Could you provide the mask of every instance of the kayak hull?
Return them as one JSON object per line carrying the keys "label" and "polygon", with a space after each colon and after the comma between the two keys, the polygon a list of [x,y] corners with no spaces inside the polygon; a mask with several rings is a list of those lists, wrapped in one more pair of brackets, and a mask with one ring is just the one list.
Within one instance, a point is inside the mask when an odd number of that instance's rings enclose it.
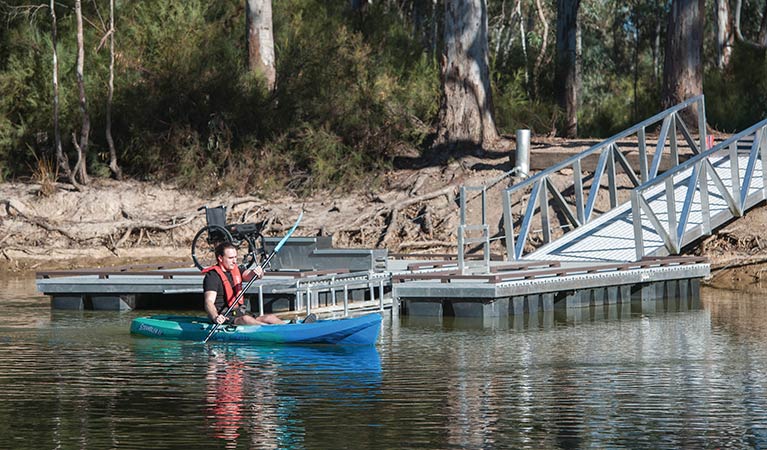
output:
{"label": "kayak hull", "polygon": [[[211,336],[210,340],[260,343],[271,344],[321,344],[344,345],[374,345],[378,337],[382,318],[380,314],[369,314],[362,316],[350,318],[321,320],[307,324],[257,325],[219,326],[217,331]],[[154,338],[201,341],[205,339],[214,325],[211,321],[203,317],[162,315],[137,318],[131,322],[131,333]]]}

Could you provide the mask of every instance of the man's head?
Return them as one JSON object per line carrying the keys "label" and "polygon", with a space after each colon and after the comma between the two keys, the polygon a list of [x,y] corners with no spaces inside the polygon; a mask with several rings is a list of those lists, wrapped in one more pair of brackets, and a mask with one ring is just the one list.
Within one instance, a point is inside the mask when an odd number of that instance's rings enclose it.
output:
{"label": "man's head", "polygon": [[224,269],[228,271],[232,270],[237,263],[237,250],[235,246],[229,242],[225,242],[217,246],[215,250],[215,254],[219,265]]}

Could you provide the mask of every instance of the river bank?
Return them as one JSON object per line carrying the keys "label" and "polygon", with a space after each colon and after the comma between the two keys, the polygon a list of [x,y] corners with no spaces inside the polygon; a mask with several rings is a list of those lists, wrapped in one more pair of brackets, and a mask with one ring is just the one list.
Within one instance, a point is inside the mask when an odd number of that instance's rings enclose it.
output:
{"label": "river bank", "polygon": [[[80,192],[62,184],[48,194],[40,185],[29,182],[0,183],[0,271],[29,271],[166,262],[190,261],[190,245],[195,234],[206,222],[200,206],[227,205],[230,222],[266,221],[264,235],[282,235],[303,209],[305,214],[296,236],[332,235],[334,247],[367,248],[387,248],[391,252],[455,252],[455,232],[459,219],[458,194],[460,186],[489,184],[511,169],[508,146],[480,155],[471,154],[433,157],[418,157],[397,161],[389,172],[380,176],[376,187],[350,192],[324,191],[301,197],[287,193],[253,193],[245,195],[220,194],[211,196],[161,183],[99,179]],[[767,244],[761,234],[767,224],[767,207],[757,207],[689,250],[689,254],[708,256],[712,264],[711,284],[722,287],[759,288],[767,268]],[[532,143],[531,170],[539,170],[593,145],[593,140],[561,141],[550,139]],[[500,193],[509,182],[505,180],[488,189],[488,223],[499,224],[502,213]],[[477,215],[479,199],[470,199],[470,210]],[[492,251],[503,252],[499,240]],[[562,173],[563,182],[570,175]]]}

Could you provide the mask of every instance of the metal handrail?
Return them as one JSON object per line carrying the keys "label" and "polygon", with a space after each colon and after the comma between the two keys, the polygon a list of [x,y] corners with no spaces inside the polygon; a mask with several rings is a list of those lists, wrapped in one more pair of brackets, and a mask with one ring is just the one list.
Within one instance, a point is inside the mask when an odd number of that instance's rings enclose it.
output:
{"label": "metal handrail", "polygon": [[[489,226],[487,223],[487,186],[461,186],[460,191],[460,220],[457,232],[457,262],[461,273],[464,273],[466,268],[466,261],[465,246],[468,244],[474,244],[481,243],[483,251],[482,256],[482,261],[485,271],[489,270],[490,264],[490,237]],[[481,198],[481,215],[479,224],[472,224],[468,223],[467,214],[468,191],[479,191]],[[479,238],[470,236],[471,232],[477,231],[481,233]]]}
{"label": "metal handrail", "polygon": [[[594,220],[597,216],[594,211],[603,176],[607,174],[608,180],[607,187],[611,209],[618,207],[616,162],[635,187],[658,176],[662,157],[668,141],[669,152],[672,164],[677,165],[679,161],[677,134],[681,133],[693,153],[697,154],[706,147],[705,111],[704,96],[699,95],[664,111],[618,134],[531,177],[504,190],[503,197],[503,211],[505,240],[508,260],[519,260],[524,254],[525,244],[529,241],[533,218],[540,217],[543,244],[551,242],[553,228],[549,216],[550,210],[562,214],[570,224],[569,232]],[[564,169],[572,169],[572,182],[567,188],[573,187],[574,205],[567,201],[551,180],[551,176]],[[638,137],[639,171],[635,170],[620,150],[618,141],[634,134]],[[584,181],[582,162],[585,158],[599,154],[598,160],[587,195],[584,198]],[[680,114],[688,108],[697,109],[699,143],[694,140]],[[515,236],[514,228],[512,195],[525,192],[528,188],[530,192],[529,198],[519,201],[524,214]],[[646,129],[661,123],[661,128],[654,152],[648,152]]]}
{"label": "metal handrail", "polygon": [[[662,239],[665,250],[670,254],[678,254],[683,246],[704,235],[709,235],[712,230],[712,214],[709,199],[709,192],[712,183],[717,194],[724,200],[731,215],[725,219],[742,216],[745,211],[767,197],[767,175],[762,164],[767,158],[767,119],[756,124],[655,178],[635,188],[631,193],[631,209],[637,260],[645,256],[645,233],[642,222],[644,217],[652,226],[654,232]],[[677,210],[675,178],[683,178],[688,176],[684,201],[678,215]],[[760,192],[750,193],[758,161],[762,162],[761,168],[763,185]],[[742,174],[738,157],[742,144],[750,142],[747,164]],[[729,175],[729,189],[714,164],[721,165],[726,162],[730,164]],[[700,225],[690,223],[691,212],[698,201],[700,205],[701,221]],[[660,218],[661,213],[666,213],[666,221]],[[655,201],[655,207],[650,206]]]}
{"label": "metal handrail", "polygon": [[[289,286],[270,290],[270,293],[285,293],[294,294],[296,298],[296,310],[304,309],[308,315],[312,308],[317,306],[319,293],[329,293],[332,299],[333,306],[337,304],[337,291],[343,292],[343,317],[349,316],[349,308],[351,301],[349,297],[349,289],[364,287],[369,289],[371,301],[376,300],[374,287],[378,287],[378,309],[382,311],[384,307],[384,286],[389,279],[391,275],[369,271],[367,272],[354,272],[351,277],[346,274],[335,277],[325,277],[324,279],[300,280]],[[259,304],[263,309],[264,293],[263,289],[259,289]],[[305,294],[306,302],[302,301]]]}

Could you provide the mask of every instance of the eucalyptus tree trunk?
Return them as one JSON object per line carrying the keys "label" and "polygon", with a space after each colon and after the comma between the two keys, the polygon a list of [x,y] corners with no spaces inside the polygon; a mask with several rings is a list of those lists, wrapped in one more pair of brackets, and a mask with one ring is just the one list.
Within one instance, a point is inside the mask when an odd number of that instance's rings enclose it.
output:
{"label": "eucalyptus tree trunk", "polygon": [[488,20],[485,0],[445,0],[445,41],[446,53],[443,57],[441,70],[442,92],[435,145],[453,147],[463,144],[473,147],[485,147],[497,141],[498,135],[494,122],[488,60]]}
{"label": "eucalyptus tree trunk", "polygon": [[516,4],[515,10],[519,18],[520,35],[520,39],[524,60],[524,64],[525,86],[529,96],[530,77],[528,60],[527,43],[527,34],[524,27],[524,19],[522,15],[521,0],[518,0]]}
{"label": "eucalyptus tree trunk", "polygon": [[50,0],[51,25],[52,53],[52,69],[53,111],[54,141],[55,154],[58,166],[64,173],[65,176],[73,186],[78,187],[77,183],[70,168],[68,159],[62,148],[59,120],[59,96],[58,73],[57,36],[57,18],[55,10],[55,1]]}
{"label": "eucalyptus tree trunk", "polygon": [[435,62],[438,58],[438,53],[437,51],[440,32],[439,34],[439,19],[440,15],[438,13],[439,7],[438,0],[432,0],[432,19],[431,24],[432,28],[431,32],[430,45],[431,57]]}
{"label": "eucalyptus tree trunk", "polygon": [[536,99],[538,98],[539,90],[539,81],[542,65],[546,55],[547,50],[549,29],[548,22],[546,18],[541,0],[536,0],[536,9],[543,29],[542,34],[542,40],[540,50],[535,63],[533,75],[533,92]]}
{"label": "eucalyptus tree trunk", "polygon": [[248,65],[250,70],[263,76],[269,91],[274,89],[276,81],[275,59],[272,18],[272,5],[271,0],[246,0],[246,18],[248,61]]}
{"label": "eucalyptus tree trunk", "polygon": [[112,124],[112,110],[114,87],[114,66],[115,60],[114,37],[115,33],[114,14],[114,0],[110,0],[110,28],[108,33],[110,42],[110,56],[109,73],[106,112],[106,128],[105,132],[110,152],[110,161],[109,168],[117,180],[122,180],[122,171],[118,164],[116,152],[111,130]]}
{"label": "eucalyptus tree trunk", "polygon": [[660,57],[661,41],[662,21],[658,20],[656,23],[655,30],[652,47],[653,75],[653,80],[655,85],[658,86],[660,83]]}
{"label": "eucalyptus tree trunk", "polygon": [[83,185],[89,182],[87,171],[87,153],[89,142],[90,122],[87,104],[84,80],[84,42],[81,0],[75,0],[75,11],[77,26],[77,49],[76,76],[79,94],[79,105],[82,117],[82,125],[79,142],[73,132],[73,143],[77,151],[78,157],[74,169],[75,174]]}
{"label": "eucalyptus tree trunk", "polygon": [[[667,108],[682,102],[691,97],[702,94],[703,90],[703,65],[702,61],[703,45],[704,11],[704,0],[673,0],[668,15],[665,54],[663,73],[663,92],[662,96],[663,106]],[[691,111],[688,107],[684,117],[693,123],[697,124],[698,116],[697,111]]]}
{"label": "eucalyptus tree trunk", "polygon": [[721,70],[728,66],[732,52],[733,36],[730,9],[728,0],[716,0],[715,22],[716,30],[716,65]]}
{"label": "eucalyptus tree trunk", "polygon": [[571,138],[576,137],[578,133],[577,125],[578,99],[578,93],[580,89],[580,72],[579,68],[580,58],[578,39],[578,22],[577,17],[580,4],[580,0],[557,0],[557,30],[555,77],[555,88],[557,100],[565,115],[562,129],[558,131],[560,136]]}

